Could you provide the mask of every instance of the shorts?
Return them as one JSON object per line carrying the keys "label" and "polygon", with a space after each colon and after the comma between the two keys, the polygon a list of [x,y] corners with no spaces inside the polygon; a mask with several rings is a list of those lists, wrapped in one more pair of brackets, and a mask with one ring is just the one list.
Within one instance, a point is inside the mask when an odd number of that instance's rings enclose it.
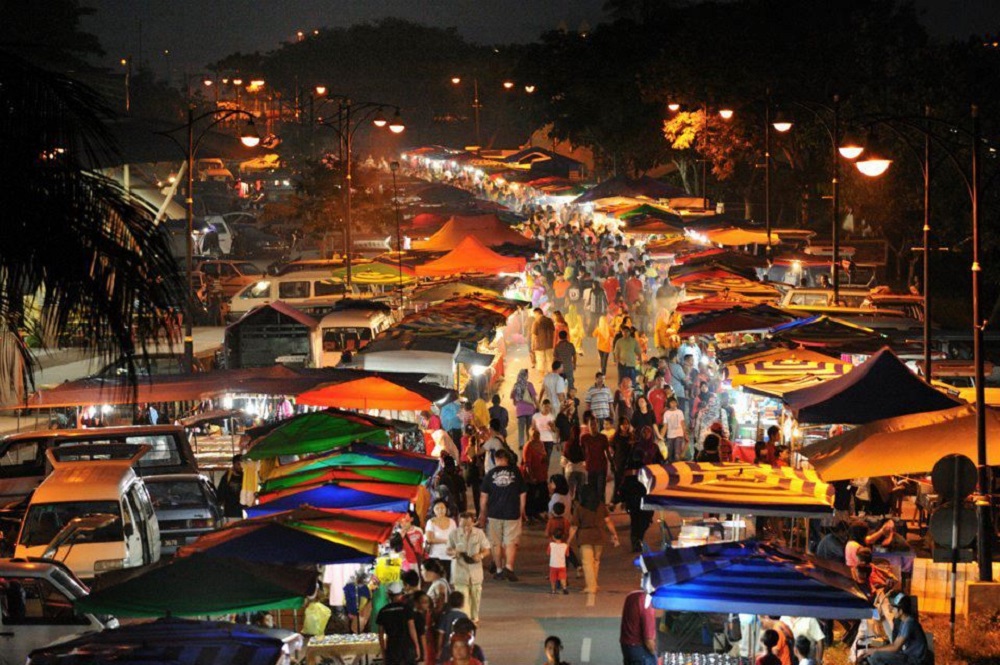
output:
{"label": "shorts", "polygon": [[567,570],[565,567],[559,568],[549,567],[549,577],[550,583],[555,584],[561,582],[565,585],[567,578]]}
{"label": "shorts", "polygon": [[487,527],[489,540],[495,545],[505,546],[516,545],[518,544],[522,529],[521,519],[503,519],[489,518]]}

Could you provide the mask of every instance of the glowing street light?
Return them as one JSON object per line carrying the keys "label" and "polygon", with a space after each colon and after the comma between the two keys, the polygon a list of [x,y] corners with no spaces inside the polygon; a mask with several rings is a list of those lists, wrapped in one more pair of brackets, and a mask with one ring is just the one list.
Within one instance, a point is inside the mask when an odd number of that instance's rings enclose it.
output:
{"label": "glowing street light", "polygon": [[865,157],[865,159],[857,161],[855,165],[858,171],[864,175],[870,177],[877,177],[882,175],[888,169],[892,162],[892,160],[878,156],[877,154],[872,154]]}
{"label": "glowing street light", "polygon": [[524,86],[524,89],[526,93],[530,94],[534,93],[536,89],[536,85],[534,85],[529,84]]}
{"label": "glowing street light", "polygon": [[670,112],[675,113],[679,111],[681,107],[682,106],[678,103],[674,102],[675,103],[670,103],[666,106]]}
{"label": "glowing street light", "polygon": [[397,109],[391,122],[389,125],[389,129],[392,133],[396,134],[400,134],[405,130],[405,126],[401,117],[399,110]]}
{"label": "glowing street light", "polygon": [[734,110],[727,108],[723,108],[719,110],[719,114],[722,119],[727,120],[731,119],[734,114]]}

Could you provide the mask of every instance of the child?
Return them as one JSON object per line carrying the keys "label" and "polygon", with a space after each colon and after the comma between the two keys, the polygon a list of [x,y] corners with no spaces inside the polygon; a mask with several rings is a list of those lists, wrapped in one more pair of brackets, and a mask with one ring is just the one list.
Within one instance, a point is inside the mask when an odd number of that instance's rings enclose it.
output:
{"label": "child", "polygon": [[563,594],[569,594],[567,583],[566,566],[568,545],[564,542],[565,536],[565,532],[561,529],[557,529],[552,535],[552,540],[548,543],[549,565],[549,573],[551,589],[551,594],[556,594],[561,586]]}
{"label": "child", "polygon": [[[545,534],[548,538],[552,538],[557,531],[562,531],[563,534],[567,534],[570,529],[569,521],[565,515],[566,509],[565,504],[561,503],[557,503],[552,506],[552,513],[547,522]],[[582,576],[582,569],[579,561],[573,549],[567,544],[567,562],[575,568],[577,578]]]}

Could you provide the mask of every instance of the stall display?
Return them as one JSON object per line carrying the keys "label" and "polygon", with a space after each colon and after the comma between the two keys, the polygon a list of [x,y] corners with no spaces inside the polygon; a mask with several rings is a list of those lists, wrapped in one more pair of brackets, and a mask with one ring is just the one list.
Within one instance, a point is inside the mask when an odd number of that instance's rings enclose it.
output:
{"label": "stall display", "polygon": [[354,662],[363,657],[366,664],[371,656],[381,656],[381,650],[376,633],[362,633],[360,634],[338,634],[318,636],[312,636],[306,646],[306,664],[311,665],[318,665],[322,662],[331,660],[337,664]]}

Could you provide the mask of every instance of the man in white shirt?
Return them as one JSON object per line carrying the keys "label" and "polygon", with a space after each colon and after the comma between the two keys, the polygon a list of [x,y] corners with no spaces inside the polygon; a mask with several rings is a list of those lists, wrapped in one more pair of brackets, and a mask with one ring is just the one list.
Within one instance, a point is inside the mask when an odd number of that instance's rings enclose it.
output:
{"label": "man in white shirt", "polygon": [[824,650],[823,647],[824,633],[822,627],[817,619],[810,617],[800,617],[782,616],[779,620],[790,627],[795,638],[803,636],[809,639],[813,644],[811,658],[817,664],[822,663]]}
{"label": "man in white shirt", "polygon": [[542,393],[541,398],[549,400],[551,404],[553,413],[558,413],[560,409],[562,401],[565,400],[568,389],[567,381],[563,377],[563,367],[561,361],[554,361],[552,364],[552,371],[544,377],[542,384]]}
{"label": "man in white shirt", "polygon": [[556,442],[556,436],[555,419],[549,399],[544,399],[541,404],[541,410],[532,416],[532,425],[539,433],[540,439],[544,446],[547,455],[551,455]]}
{"label": "man in white shirt", "polygon": [[672,396],[667,399],[667,408],[664,412],[663,417],[664,436],[669,462],[676,462],[685,461],[688,448],[686,434],[684,413],[679,409],[677,397]]}

